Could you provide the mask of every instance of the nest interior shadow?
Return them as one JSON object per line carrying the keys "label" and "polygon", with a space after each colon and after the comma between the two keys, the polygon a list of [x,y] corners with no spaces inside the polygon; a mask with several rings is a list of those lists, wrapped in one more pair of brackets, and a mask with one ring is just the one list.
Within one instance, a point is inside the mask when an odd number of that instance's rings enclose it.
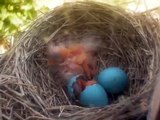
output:
{"label": "nest interior shadow", "polygon": [[[13,119],[49,119],[47,120],[56,119],[93,119],[117,119],[128,120],[143,114],[147,112],[148,101],[154,80],[159,69],[159,40],[158,29],[159,23],[154,19],[144,14],[135,14],[127,12],[117,7],[94,2],[78,2],[74,3],[67,3],[46,14],[34,21],[31,27],[19,37],[13,48],[2,57],[0,61],[0,92],[2,107],[1,109],[3,118],[7,119],[9,115]],[[100,70],[110,66],[117,66],[125,70],[129,77],[129,82],[130,82],[128,90],[118,99],[111,99],[112,104],[104,108],[84,108],[79,106],[71,105],[66,94],[63,89],[60,77],[56,75],[50,76],[47,64],[46,48],[47,44],[56,44],[63,43],[67,44],[70,42],[92,39],[92,37],[97,41],[101,43],[97,50],[98,52],[98,61]]]}

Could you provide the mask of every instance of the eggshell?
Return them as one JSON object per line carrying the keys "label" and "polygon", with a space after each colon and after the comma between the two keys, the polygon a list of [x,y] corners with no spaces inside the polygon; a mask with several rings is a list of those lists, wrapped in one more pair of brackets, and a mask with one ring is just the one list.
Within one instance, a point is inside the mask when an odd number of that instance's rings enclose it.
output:
{"label": "eggshell", "polygon": [[75,81],[76,83],[77,77],[81,76],[79,75],[77,75],[73,77],[68,81],[67,87],[68,93],[71,97],[75,97],[74,96],[73,90],[74,91],[72,86]]}
{"label": "eggshell", "polygon": [[103,70],[103,72],[102,70],[98,76],[98,83],[109,93],[113,94],[117,94],[123,92],[128,85],[128,77],[126,73],[121,69],[117,67],[111,67],[106,69]]}

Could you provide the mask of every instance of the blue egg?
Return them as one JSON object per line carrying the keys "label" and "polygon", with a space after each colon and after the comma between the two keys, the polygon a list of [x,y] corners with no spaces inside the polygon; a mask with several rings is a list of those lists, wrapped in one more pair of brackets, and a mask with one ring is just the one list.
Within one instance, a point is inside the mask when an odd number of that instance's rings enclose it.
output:
{"label": "blue egg", "polygon": [[106,69],[101,72],[100,73],[98,76],[98,82],[107,92],[112,94],[116,94],[120,93],[124,91],[128,85],[128,77],[126,73],[121,69],[117,67],[111,67]]}
{"label": "blue egg", "polygon": [[80,97],[80,104],[85,107],[103,107],[107,105],[108,105],[108,96],[103,87],[98,84],[94,84],[94,85],[87,86],[83,92],[81,92]]}

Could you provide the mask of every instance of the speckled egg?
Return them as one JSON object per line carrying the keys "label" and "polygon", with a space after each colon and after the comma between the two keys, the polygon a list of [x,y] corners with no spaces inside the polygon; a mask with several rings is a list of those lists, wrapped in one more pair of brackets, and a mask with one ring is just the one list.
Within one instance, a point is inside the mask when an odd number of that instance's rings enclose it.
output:
{"label": "speckled egg", "polygon": [[104,89],[101,85],[97,84],[92,84],[94,85],[87,86],[84,91],[81,92],[80,97],[80,104],[85,107],[103,107],[107,105],[108,105],[108,96]]}
{"label": "speckled egg", "polygon": [[100,74],[98,76],[98,80],[97,80],[100,85],[109,93],[113,94],[117,94],[122,92],[127,88],[128,84],[129,80],[128,82],[128,77],[126,73],[121,69],[117,67],[109,67],[111,68],[107,68],[100,72]]}

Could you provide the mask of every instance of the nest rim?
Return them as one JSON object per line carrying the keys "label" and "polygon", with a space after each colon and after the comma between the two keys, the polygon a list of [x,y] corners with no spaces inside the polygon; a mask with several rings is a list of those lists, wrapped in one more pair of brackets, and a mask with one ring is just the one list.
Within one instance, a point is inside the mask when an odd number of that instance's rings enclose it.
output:
{"label": "nest rim", "polygon": [[[118,117],[119,120],[125,119],[129,119],[138,115],[141,115],[147,112],[148,105],[142,105],[144,102],[148,104],[148,99],[158,70],[159,65],[158,60],[159,62],[159,36],[154,32],[159,30],[158,27],[152,26],[152,22],[156,24],[156,21],[146,15],[135,15],[127,12],[117,7],[94,2],[78,2],[74,3],[67,3],[60,7],[59,7],[36,20],[29,30],[20,36],[19,40],[11,50],[0,59],[1,67],[1,71],[2,89],[0,89],[1,95],[4,100],[8,98],[16,102],[17,105],[23,106],[27,107],[28,113],[27,119],[54,119],[59,119],[63,118],[66,119],[70,118],[75,119],[114,119]],[[100,109],[94,108],[85,108],[75,105],[71,105],[64,91],[59,83],[53,80],[48,73],[46,63],[46,54],[42,52],[47,49],[45,48],[49,41],[54,41],[55,45],[64,41],[71,39],[68,34],[75,35],[72,39],[79,40],[83,37],[85,38],[88,34],[90,34],[97,37],[94,39],[104,39],[103,43],[107,44],[109,46],[102,46],[99,50],[103,58],[98,58],[101,63],[101,68],[104,68],[103,63],[108,63],[105,66],[113,65],[112,61],[119,66],[131,66],[130,69],[124,69],[127,71],[136,71],[136,75],[132,75],[132,72],[130,72],[131,76],[139,76],[149,82],[137,83],[134,84],[128,93],[129,95],[120,101],[106,107]],[[140,69],[133,70],[135,66],[140,66]],[[107,58],[107,57],[112,58],[108,61],[103,60]],[[135,92],[134,87],[140,88]],[[20,108],[23,117],[23,108]],[[116,61],[112,54],[116,56],[117,60]],[[139,75],[139,73],[146,74],[143,76]],[[102,51],[110,51],[107,54]],[[12,78],[12,84],[8,81]],[[12,106],[10,102],[7,102],[9,106]],[[59,79],[57,75],[54,79]],[[8,114],[9,113],[3,110],[4,113]],[[91,20],[87,19],[90,15]],[[133,64],[131,63],[136,61],[137,63]],[[121,25],[117,23],[121,21]],[[86,23],[81,21],[86,20]],[[122,64],[117,64],[121,61]],[[128,51],[124,50],[125,47]],[[13,116],[19,117],[14,114]],[[156,26],[159,26],[158,22]],[[69,31],[65,31],[66,28]],[[108,38],[111,41],[107,41]],[[136,54],[137,58],[134,58]],[[142,55],[145,58],[141,58]],[[11,95],[15,95],[15,98]],[[140,110],[137,113],[136,110]],[[125,115],[127,111],[129,113]],[[126,63],[122,63],[126,61]]]}

